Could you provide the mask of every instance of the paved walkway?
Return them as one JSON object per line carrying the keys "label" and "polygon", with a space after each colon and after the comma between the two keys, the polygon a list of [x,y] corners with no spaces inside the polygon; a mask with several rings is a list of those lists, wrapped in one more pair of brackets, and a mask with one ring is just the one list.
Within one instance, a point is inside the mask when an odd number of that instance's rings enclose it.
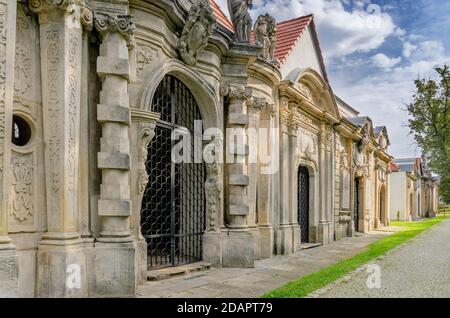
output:
{"label": "paved walkway", "polygon": [[371,263],[380,266],[381,289],[368,289],[367,282],[369,275],[366,270],[353,273],[350,278],[334,286],[328,286],[320,297],[327,298],[438,298],[450,298],[450,219],[441,223],[397,249],[392,251],[382,260]]}
{"label": "paved walkway", "polygon": [[280,256],[256,262],[254,269],[234,269],[230,268],[212,269],[206,272],[199,272],[166,280],[146,283],[138,288],[137,297],[147,297],[158,298],[162,297],[181,298],[238,298],[259,297],[263,294],[296,279],[317,271],[324,267],[331,265],[339,261],[350,257],[364,250],[367,245],[381,238],[393,233],[394,229],[387,229],[383,231],[378,231],[359,237],[349,238],[324,246],[302,251],[294,255],[288,256]]}

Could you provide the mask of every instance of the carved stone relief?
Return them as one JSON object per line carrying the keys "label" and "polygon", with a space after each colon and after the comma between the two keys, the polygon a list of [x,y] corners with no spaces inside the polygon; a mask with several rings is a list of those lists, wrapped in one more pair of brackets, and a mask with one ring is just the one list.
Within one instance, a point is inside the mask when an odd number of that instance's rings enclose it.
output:
{"label": "carved stone relief", "polygon": [[[220,175],[220,164],[212,160],[207,160],[211,162],[206,164],[207,179],[205,184],[207,221],[207,227],[206,232],[212,232],[216,233],[220,232],[220,225],[219,221],[220,215],[220,208],[221,204],[220,201],[223,188]],[[213,149],[222,149],[222,141],[215,139],[211,142]]]}
{"label": "carved stone relief", "polygon": [[35,202],[34,204],[35,196],[35,185],[34,181],[35,177],[34,156],[33,154],[22,154],[13,152],[12,163],[11,161],[12,177],[9,212],[10,210],[10,222],[12,226],[17,225],[34,225]]}
{"label": "carved stone relief", "polygon": [[157,57],[157,51],[154,49],[148,46],[144,45],[138,45],[136,52],[136,74],[139,79],[142,79],[143,73],[144,75],[145,70],[154,60],[158,60]]}
{"label": "carved stone relief", "polygon": [[188,66],[194,66],[197,62],[199,53],[207,46],[208,40],[212,34],[216,21],[215,16],[208,1],[204,0],[201,0],[191,7],[188,18],[186,22],[181,36],[178,42],[177,47],[180,53],[182,59]]}
{"label": "carved stone relief", "polygon": [[344,148],[340,151],[341,173],[341,209],[345,210],[349,210],[350,208],[350,197],[351,181],[350,183],[351,178],[349,162],[348,155]]}
{"label": "carved stone relief", "polygon": [[304,128],[300,128],[298,138],[298,147],[299,155],[305,158],[313,161],[317,163],[318,161],[318,138],[317,134],[311,132]]}

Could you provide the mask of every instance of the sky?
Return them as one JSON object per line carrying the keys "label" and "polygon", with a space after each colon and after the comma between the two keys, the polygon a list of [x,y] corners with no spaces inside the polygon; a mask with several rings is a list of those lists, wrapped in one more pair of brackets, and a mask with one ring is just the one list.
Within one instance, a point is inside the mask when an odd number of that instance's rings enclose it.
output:
{"label": "sky", "polygon": [[[421,153],[407,127],[408,115],[405,109],[415,91],[414,80],[421,78],[435,78],[434,67],[450,63],[450,1],[446,0],[279,0],[253,0],[252,16],[255,22],[258,15],[268,13],[274,16],[279,22],[313,13],[331,85],[335,94],[361,112],[361,116],[370,116],[375,126],[387,126],[391,144],[390,153],[397,158],[412,157],[420,157]],[[227,0],[217,0],[224,12],[228,15]]]}

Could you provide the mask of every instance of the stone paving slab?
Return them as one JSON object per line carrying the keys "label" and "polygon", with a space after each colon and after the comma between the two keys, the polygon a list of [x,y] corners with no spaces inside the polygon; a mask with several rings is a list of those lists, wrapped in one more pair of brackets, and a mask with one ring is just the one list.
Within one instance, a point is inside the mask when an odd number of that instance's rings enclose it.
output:
{"label": "stone paving slab", "polygon": [[450,220],[446,220],[388,253],[385,257],[381,257],[369,265],[377,265],[379,269],[380,286],[370,286],[375,288],[369,288],[367,283],[369,276],[372,272],[367,272],[368,264],[363,266],[356,271],[347,275],[348,279],[337,281],[308,296],[312,298],[450,298]]}
{"label": "stone paving slab", "polygon": [[176,277],[161,281],[150,281],[138,287],[137,297],[148,298],[256,298],[269,291],[282,286],[291,281],[302,277],[336,263],[340,260],[357,254],[365,249],[367,245],[386,236],[392,235],[396,231],[387,229],[381,231],[377,231],[357,237],[348,238],[312,249],[303,250],[293,255],[272,257],[274,258],[256,261],[255,268],[248,269],[228,268],[213,268],[208,271],[199,273],[192,273],[185,276]]}

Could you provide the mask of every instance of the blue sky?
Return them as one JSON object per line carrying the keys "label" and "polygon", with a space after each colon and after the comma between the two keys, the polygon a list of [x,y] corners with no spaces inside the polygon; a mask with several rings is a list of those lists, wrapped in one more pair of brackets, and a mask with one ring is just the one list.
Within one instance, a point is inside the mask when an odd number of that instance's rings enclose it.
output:
{"label": "blue sky", "polygon": [[[434,0],[303,0],[253,0],[254,7],[251,13],[255,19],[260,14],[268,12],[281,21],[312,13],[314,14],[331,84],[335,93],[360,111],[362,115],[371,117],[375,126],[383,125],[387,126],[391,141],[390,153],[399,158],[420,156],[420,152],[406,126],[408,117],[403,105],[409,102],[414,90],[413,81],[419,77],[427,77],[434,76],[433,68],[437,65],[450,64],[450,1]],[[217,0],[227,13],[226,0]]]}

